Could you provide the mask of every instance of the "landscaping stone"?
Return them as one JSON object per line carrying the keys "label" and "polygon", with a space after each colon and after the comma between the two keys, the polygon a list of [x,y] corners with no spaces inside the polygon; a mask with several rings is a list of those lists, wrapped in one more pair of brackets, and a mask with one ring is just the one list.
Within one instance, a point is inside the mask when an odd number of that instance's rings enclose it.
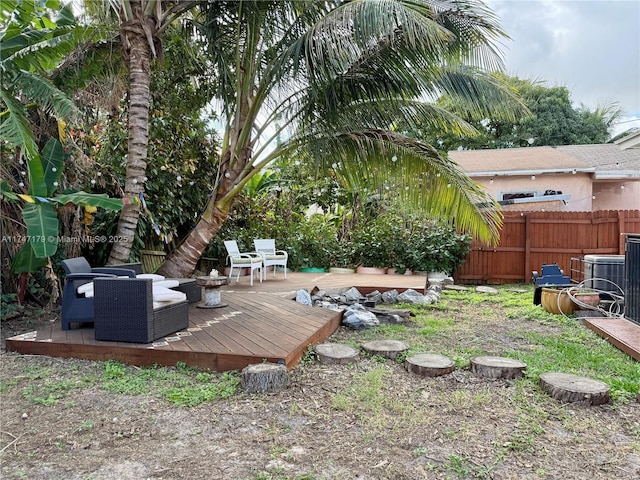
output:
{"label": "landscaping stone", "polygon": [[393,304],[398,302],[398,298],[399,294],[397,290],[393,289],[382,293],[381,295],[381,299],[382,303],[387,304]]}
{"label": "landscaping stone", "polygon": [[301,289],[299,289],[296,293],[296,302],[306,305],[313,306],[313,304],[312,299],[310,294],[307,290]]}
{"label": "landscaping stone", "polygon": [[375,314],[370,312],[363,306],[359,304],[355,304],[346,308],[343,315],[342,324],[350,328],[357,330],[365,328],[369,328],[379,326],[380,322]]}

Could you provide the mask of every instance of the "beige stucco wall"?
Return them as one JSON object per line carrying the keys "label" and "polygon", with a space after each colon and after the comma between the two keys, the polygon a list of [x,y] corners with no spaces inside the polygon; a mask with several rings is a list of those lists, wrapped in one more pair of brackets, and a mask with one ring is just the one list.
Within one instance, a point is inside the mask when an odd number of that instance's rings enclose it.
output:
{"label": "beige stucco wall", "polygon": [[640,181],[630,182],[610,181],[608,182],[598,182],[593,184],[593,195],[595,198],[593,201],[593,210],[631,210],[640,209]]}
{"label": "beige stucco wall", "polygon": [[537,174],[533,180],[531,176],[495,176],[492,183],[490,177],[471,177],[477,182],[483,185],[488,192],[496,199],[500,199],[502,193],[509,193],[535,191],[537,195],[543,195],[546,190],[560,191],[564,194],[568,194],[571,198],[565,203],[560,201],[544,202],[534,202],[509,205],[504,209],[522,211],[552,210],[557,211],[591,211],[593,199],[591,175],[582,173],[572,174]]}

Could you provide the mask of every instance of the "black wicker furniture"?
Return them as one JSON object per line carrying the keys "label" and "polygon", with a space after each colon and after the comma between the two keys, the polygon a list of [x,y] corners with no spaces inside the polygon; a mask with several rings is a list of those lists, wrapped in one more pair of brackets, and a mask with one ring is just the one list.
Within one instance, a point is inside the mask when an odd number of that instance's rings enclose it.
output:
{"label": "black wicker furniture", "polygon": [[63,260],[61,264],[66,274],[62,298],[61,325],[62,330],[69,330],[74,323],[86,323],[94,321],[94,299],[86,296],[82,293],[78,293],[78,288],[89,283],[97,278],[105,277],[110,278],[121,276],[135,277],[135,271],[124,266],[119,268],[113,267],[104,267],[92,268],[88,262],[84,257],[79,257]]}
{"label": "black wicker furniture", "polygon": [[150,343],[179,331],[188,329],[188,304],[186,300],[174,302],[153,302],[153,282],[149,279],[111,278],[94,279],[95,299],[95,310],[94,323],[96,340],[138,343]]}

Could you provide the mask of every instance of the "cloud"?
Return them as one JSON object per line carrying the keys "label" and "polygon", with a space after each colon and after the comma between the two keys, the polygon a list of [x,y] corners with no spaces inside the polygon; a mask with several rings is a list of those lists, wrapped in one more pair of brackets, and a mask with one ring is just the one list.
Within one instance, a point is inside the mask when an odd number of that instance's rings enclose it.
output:
{"label": "cloud", "polygon": [[550,86],[565,86],[570,90],[575,106],[585,105],[588,109],[618,101],[628,118],[640,117],[640,1],[595,1],[543,0],[519,1],[487,0],[487,4],[500,17],[503,28],[512,39],[504,42],[505,63],[508,74],[530,79],[544,80]]}

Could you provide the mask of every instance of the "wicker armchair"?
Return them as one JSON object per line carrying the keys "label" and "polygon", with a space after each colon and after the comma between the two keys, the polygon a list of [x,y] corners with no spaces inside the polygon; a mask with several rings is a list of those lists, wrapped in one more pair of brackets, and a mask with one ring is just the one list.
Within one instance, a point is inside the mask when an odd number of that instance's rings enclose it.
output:
{"label": "wicker armchair", "polygon": [[[128,342],[137,343],[149,343],[178,331],[188,328],[188,301],[184,300],[175,302],[154,302],[152,279],[106,278],[99,278],[94,281],[95,299],[95,315],[94,320],[96,340]],[[173,292],[183,295],[179,292]]]}
{"label": "wicker armchair", "polygon": [[94,298],[90,298],[78,292],[78,288],[82,285],[87,284],[97,278],[114,278],[118,276],[126,276],[134,279],[136,275],[134,270],[127,268],[104,267],[92,268],[88,262],[83,256],[75,258],[63,260],[61,264],[66,274],[62,297],[61,326],[62,330],[69,330],[72,323],[85,323],[94,321]]}

